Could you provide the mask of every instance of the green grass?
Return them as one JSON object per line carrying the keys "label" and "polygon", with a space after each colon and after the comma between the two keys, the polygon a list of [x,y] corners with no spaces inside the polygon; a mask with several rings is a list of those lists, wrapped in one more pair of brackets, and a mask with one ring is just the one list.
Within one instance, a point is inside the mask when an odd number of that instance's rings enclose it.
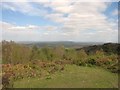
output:
{"label": "green grass", "polygon": [[14,82],[14,88],[117,88],[118,86],[118,75],[105,70],[98,67],[82,67],[74,65],[66,65],[65,68],[65,70],[61,72],[55,72],[57,73],[50,75],[52,76],[47,76],[43,78],[34,78],[18,80],[19,81]]}

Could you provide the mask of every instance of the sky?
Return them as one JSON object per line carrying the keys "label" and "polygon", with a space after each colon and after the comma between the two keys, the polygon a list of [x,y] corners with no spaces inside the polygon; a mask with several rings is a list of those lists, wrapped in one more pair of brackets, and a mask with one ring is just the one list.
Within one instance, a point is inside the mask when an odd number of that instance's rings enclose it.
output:
{"label": "sky", "polygon": [[24,41],[66,41],[85,42],[118,42],[118,2],[78,2],[74,0],[56,0],[54,1],[48,0],[36,2],[29,2],[26,0],[21,0],[24,2],[1,2],[0,5],[2,6],[0,9],[2,11],[0,14],[0,24],[2,27],[2,40]]}

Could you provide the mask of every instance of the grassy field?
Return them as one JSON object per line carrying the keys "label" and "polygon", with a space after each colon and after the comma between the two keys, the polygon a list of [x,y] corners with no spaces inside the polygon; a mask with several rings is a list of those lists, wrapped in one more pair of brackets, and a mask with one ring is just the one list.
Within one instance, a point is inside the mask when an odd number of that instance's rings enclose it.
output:
{"label": "grassy field", "polygon": [[65,68],[65,70],[61,72],[56,72],[55,74],[49,75],[43,78],[36,78],[22,79],[14,82],[14,88],[114,88],[118,87],[118,75],[110,72],[98,67],[82,67],[74,65],[66,65]]}

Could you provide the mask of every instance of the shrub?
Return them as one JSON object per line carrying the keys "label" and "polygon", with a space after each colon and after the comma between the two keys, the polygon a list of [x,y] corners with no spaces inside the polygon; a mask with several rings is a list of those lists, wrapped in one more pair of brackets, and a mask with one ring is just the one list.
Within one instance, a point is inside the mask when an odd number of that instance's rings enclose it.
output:
{"label": "shrub", "polygon": [[3,89],[8,88],[12,88],[13,86],[13,81],[12,77],[10,73],[6,73],[2,75],[2,87]]}
{"label": "shrub", "polygon": [[91,57],[88,61],[88,64],[95,65],[96,65],[96,60],[92,58]]}

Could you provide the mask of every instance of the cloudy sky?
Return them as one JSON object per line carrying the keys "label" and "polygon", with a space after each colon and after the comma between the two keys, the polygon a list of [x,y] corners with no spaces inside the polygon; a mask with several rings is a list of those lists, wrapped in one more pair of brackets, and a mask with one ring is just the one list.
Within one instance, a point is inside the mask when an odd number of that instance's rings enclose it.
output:
{"label": "cloudy sky", "polygon": [[47,0],[39,2],[27,2],[26,0],[22,0],[25,2],[1,2],[0,5],[2,5],[0,16],[2,16],[0,19],[0,25],[2,25],[2,39],[6,40],[23,41],[69,41],[94,42],[117,42],[118,40],[118,3],[116,2],[77,2],[74,0],[57,0],[53,1]]}

